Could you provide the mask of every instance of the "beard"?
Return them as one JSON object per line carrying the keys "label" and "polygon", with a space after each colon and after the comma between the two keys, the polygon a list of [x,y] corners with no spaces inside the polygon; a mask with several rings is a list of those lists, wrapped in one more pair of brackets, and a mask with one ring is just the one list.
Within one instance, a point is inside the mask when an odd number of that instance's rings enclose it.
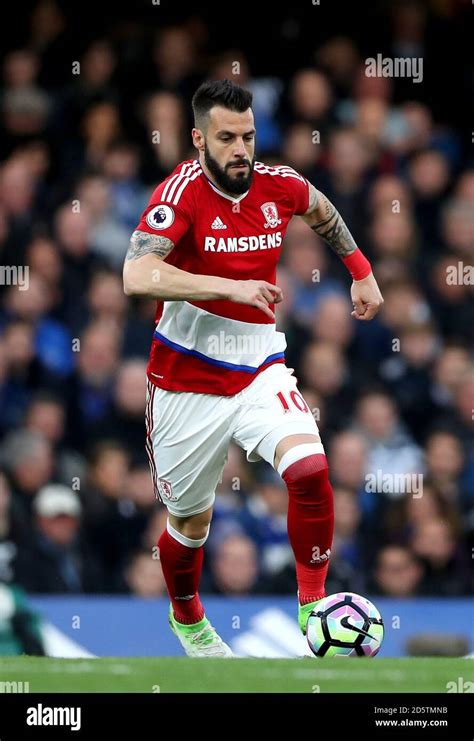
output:
{"label": "beard", "polygon": [[[251,162],[245,158],[229,162],[223,169],[211,155],[206,143],[205,142],[204,159],[206,166],[213,177],[216,183],[222,190],[235,195],[240,195],[246,192],[250,187],[253,177],[253,171],[256,157],[254,156]],[[246,164],[248,167],[248,172],[244,171],[239,171],[233,176],[229,174],[233,170],[230,170],[231,166],[238,164]]]}

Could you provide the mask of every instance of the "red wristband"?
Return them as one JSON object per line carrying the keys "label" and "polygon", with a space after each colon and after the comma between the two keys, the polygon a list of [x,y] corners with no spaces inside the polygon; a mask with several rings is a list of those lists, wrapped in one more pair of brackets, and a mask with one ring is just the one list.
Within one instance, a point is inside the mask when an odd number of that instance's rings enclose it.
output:
{"label": "red wristband", "polygon": [[361,280],[369,275],[371,271],[371,264],[358,247],[354,252],[347,256],[341,259],[351,274],[352,278],[355,280]]}

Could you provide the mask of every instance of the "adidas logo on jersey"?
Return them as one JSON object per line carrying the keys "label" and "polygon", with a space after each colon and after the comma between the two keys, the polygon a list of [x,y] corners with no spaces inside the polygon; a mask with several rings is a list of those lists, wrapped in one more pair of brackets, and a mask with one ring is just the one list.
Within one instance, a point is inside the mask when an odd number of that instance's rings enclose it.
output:
{"label": "adidas logo on jersey", "polygon": [[210,227],[213,229],[227,229],[227,224],[226,226],[218,215],[214,220]]}

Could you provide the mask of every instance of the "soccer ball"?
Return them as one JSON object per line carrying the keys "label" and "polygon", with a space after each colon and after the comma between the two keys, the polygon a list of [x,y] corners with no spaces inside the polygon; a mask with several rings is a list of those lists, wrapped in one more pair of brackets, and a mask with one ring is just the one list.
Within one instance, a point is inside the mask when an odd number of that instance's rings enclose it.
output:
{"label": "soccer ball", "polygon": [[341,592],[326,597],[319,601],[309,617],[306,630],[307,641],[311,650],[316,657],[333,656],[375,656],[380,649],[383,640],[384,632],[383,620],[377,608],[367,599],[357,594],[348,592]]}

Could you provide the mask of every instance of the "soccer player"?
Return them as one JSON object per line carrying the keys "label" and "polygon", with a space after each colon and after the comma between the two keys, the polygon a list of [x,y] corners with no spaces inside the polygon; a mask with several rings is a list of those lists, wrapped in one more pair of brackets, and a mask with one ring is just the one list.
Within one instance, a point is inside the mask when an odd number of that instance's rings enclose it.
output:
{"label": "soccer player", "polygon": [[215,493],[232,439],[246,451],[248,461],[266,460],[278,471],[288,487],[288,533],[296,564],[299,624],[304,635],[309,614],[324,594],[333,534],[333,497],[326,456],[313,415],[299,392],[293,370],[285,367],[285,336],[275,328],[274,304],[283,300],[282,290],[274,283],[283,240],[290,219],[297,214],[337,253],[352,275],[353,318],[362,321],[371,320],[383,301],[368,261],[360,251],[339,213],[325,196],[289,166],[268,166],[255,160],[255,135],[251,93],[229,80],[204,82],[192,99],[195,123],[191,136],[199,158],[182,162],[155,190],[132,237],[124,266],[124,289],[127,295],[157,299],[156,323],[147,372],[146,443],[155,492],[168,509],[167,528],[158,541],[162,568],[170,599],[169,624],[189,656],[228,656],[232,655],[207,618],[198,592],[203,559],[203,547],[209,532]]}

